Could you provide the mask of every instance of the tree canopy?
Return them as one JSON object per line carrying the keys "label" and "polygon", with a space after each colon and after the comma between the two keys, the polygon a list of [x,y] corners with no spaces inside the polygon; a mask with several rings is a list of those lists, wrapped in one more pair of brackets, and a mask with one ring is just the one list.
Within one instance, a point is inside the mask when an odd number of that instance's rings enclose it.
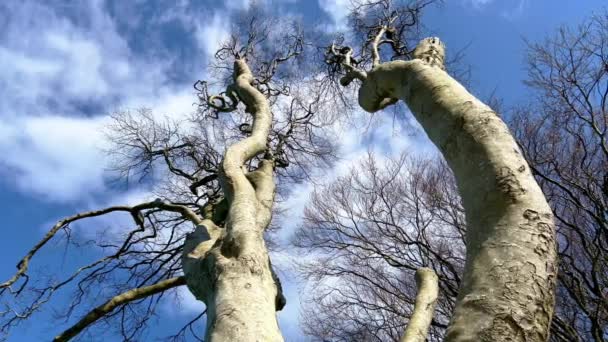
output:
{"label": "tree canopy", "polygon": [[[608,14],[593,14],[576,28],[562,28],[542,42],[526,41],[529,103],[512,106],[487,106],[466,91],[469,67],[463,61],[465,50],[452,51],[429,33],[423,13],[442,1],[352,1],[345,24],[340,30],[323,30],[293,16],[279,16],[260,3],[230,16],[232,25],[205,69],[204,79],[191,75],[193,111],[185,116],[164,116],[147,107],[113,111],[105,128],[106,153],[117,185],[150,184],[146,197],[61,218],[18,259],[17,270],[0,285],[0,330],[5,338],[49,309],[62,324],[52,334],[56,341],[103,338],[105,332],[129,341],[143,339],[165,304],[182,302],[183,288],[206,306],[162,338],[172,340],[246,340],[254,337],[282,341],[276,314],[293,300],[286,298],[274,255],[287,255],[303,286],[301,322],[303,334],[315,341],[416,341],[466,338],[470,333],[490,339],[501,333],[552,341],[606,341],[608,337],[608,137]],[[438,149],[405,149],[391,156],[372,151],[337,173],[345,154],[340,146],[344,131],[369,127],[381,113],[370,115],[363,112],[386,112],[417,135],[428,134]],[[462,332],[467,313],[492,303],[492,327],[482,331]],[[59,241],[71,261],[58,272],[36,267]],[[504,213],[517,209],[524,202],[523,223],[517,223],[522,242],[499,230],[495,241],[487,226],[508,226],[513,219]],[[301,223],[284,204],[303,183],[313,190],[306,202]],[[542,270],[532,258],[523,268],[515,266],[528,244],[536,246],[534,258],[548,260]],[[510,322],[502,312],[525,296],[534,302],[534,309],[517,307]],[[493,285],[505,289],[504,300],[487,301],[485,291]],[[81,233],[89,225],[103,225],[105,216],[117,218],[111,225],[88,234]],[[295,223],[297,227],[286,244],[281,227]],[[471,106],[465,109],[453,109],[461,97]],[[557,243],[558,264],[553,263],[553,242]],[[558,237],[552,238],[554,220]]]}

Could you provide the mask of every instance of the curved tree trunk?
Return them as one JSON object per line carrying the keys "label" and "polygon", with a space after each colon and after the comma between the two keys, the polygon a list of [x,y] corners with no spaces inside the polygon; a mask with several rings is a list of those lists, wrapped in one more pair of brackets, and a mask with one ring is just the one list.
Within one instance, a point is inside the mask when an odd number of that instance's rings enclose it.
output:
{"label": "curved tree trunk", "polygon": [[466,243],[467,247],[466,264],[454,314],[447,332],[447,341],[547,341],[553,309],[556,272],[556,254],[554,224],[551,211],[522,154],[506,125],[493,110],[469,93],[466,89],[443,70],[443,44],[436,38],[427,38],[416,48],[414,61],[394,61],[376,65],[367,75],[359,91],[359,102],[363,109],[374,112],[400,99],[405,101],[430,138],[444,156],[455,175],[466,213],[467,225]]}
{"label": "curved tree trunk", "polygon": [[271,112],[266,97],[252,86],[253,76],[244,60],[237,59],[234,66],[234,82],[229,88],[235,94],[229,94],[245,104],[249,113],[253,115],[253,128],[250,136],[232,145],[226,150],[220,172],[220,180],[229,209],[223,229],[218,227],[209,217],[188,238],[184,249],[183,266],[187,284],[192,293],[207,305],[207,322],[206,341],[246,341],[283,341],[277,322],[276,311],[281,308],[276,299],[281,296],[279,286],[275,281],[263,235],[270,222],[275,190],[272,160],[263,160],[256,171],[246,172],[245,162],[266,150],[267,140],[272,120]]}

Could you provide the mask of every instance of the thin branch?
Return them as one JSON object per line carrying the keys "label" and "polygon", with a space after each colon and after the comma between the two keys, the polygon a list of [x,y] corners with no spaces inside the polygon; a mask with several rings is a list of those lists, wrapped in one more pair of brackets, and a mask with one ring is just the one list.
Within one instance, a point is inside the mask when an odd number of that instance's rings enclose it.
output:
{"label": "thin branch", "polygon": [[374,67],[380,64],[380,57],[378,48],[379,46],[380,40],[386,31],[387,27],[386,26],[382,26],[377,34],[374,39],[371,46],[372,60],[372,67]]}
{"label": "thin branch", "polygon": [[184,276],[179,276],[181,277],[170,278],[148,286],[132,289],[122,293],[114,297],[108,301],[92,310],[74,325],[54,338],[55,342],[67,341],[79,334],[83,330],[110,312],[117,307],[123,304],[159,293],[178,286],[185,285],[186,281]]}
{"label": "thin branch", "polygon": [[198,179],[192,183],[189,187],[190,191],[195,195],[198,195],[198,188],[207,184],[211,182],[212,181],[217,179],[217,174],[211,174],[199,179]]}
{"label": "thin branch", "polygon": [[[132,207],[128,206],[114,206],[99,210],[82,213],[61,220],[54,225],[47,233],[21,260],[17,265],[18,271],[8,280],[0,285],[0,294],[12,285],[19,279],[24,276],[28,269],[31,258],[51,239],[55,236],[58,231],[71,223],[81,219],[100,216],[113,212],[121,211],[130,213],[138,225],[143,224],[140,211],[146,209],[151,209],[156,208],[179,213],[186,219],[197,225],[201,223],[202,219],[193,211],[185,206],[168,203],[163,202],[159,200],[143,203]],[[26,281],[15,294],[19,294],[27,282]]]}
{"label": "thin branch", "polygon": [[182,327],[176,334],[167,337],[167,340],[176,341],[181,340],[178,338],[183,337],[185,340],[186,331],[189,330],[195,339],[198,341],[204,342],[205,341],[194,332],[193,327],[194,323],[204,316],[207,312],[207,308],[205,310],[196,316]]}

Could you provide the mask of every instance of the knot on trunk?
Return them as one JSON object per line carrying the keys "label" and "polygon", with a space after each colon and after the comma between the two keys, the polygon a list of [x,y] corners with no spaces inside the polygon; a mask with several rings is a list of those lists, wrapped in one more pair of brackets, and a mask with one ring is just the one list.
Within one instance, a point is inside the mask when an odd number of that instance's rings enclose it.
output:
{"label": "knot on trunk", "polygon": [[209,272],[207,268],[209,266],[206,262],[209,248],[214,242],[209,233],[208,228],[204,225],[198,225],[195,230],[187,235],[184,244],[182,255],[182,268],[186,280],[186,284],[193,295],[198,299],[204,301],[206,296],[206,289],[210,288],[209,283],[210,277],[208,276]]}
{"label": "knot on trunk", "polygon": [[396,62],[389,62],[374,68],[368,75],[368,76],[359,89],[358,96],[358,102],[362,109],[371,113],[381,110],[397,102],[398,98],[394,97],[393,90],[395,82],[392,77],[387,77],[386,69],[393,73],[396,72],[389,67]]}
{"label": "knot on trunk", "polygon": [[420,42],[416,47],[413,53],[413,59],[419,59],[431,66],[435,66],[441,68],[439,69],[445,70],[445,46],[439,38],[435,37],[429,37],[420,41]]}

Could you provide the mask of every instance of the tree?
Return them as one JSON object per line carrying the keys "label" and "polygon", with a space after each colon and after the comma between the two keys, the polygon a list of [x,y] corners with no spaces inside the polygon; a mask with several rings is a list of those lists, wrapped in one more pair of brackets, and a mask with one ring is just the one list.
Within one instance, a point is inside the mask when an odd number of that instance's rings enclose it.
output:
{"label": "tree", "polygon": [[430,341],[442,341],[453,310],[463,270],[465,251],[464,239],[465,231],[464,213],[453,177],[447,165],[436,157],[421,158],[406,152],[399,158],[382,161],[372,154],[354,166],[348,174],[316,189],[304,213],[304,220],[292,242],[305,253],[317,256],[300,264],[303,277],[312,282],[305,311],[304,332],[318,340],[341,341],[363,340],[370,341],[399,341],[411,316],[416,296],[413,279],[416,271],[426,267],[433,269],[438,277],[439,295],[429,337]]}
{"label": "tree", "polygon": [[[0,285],[0,293],[11,305],[0,314],[4,333],[24,319],[28,319],[58,292],[72,285],[74,291],[63,314],[68,319],[86,302],[98,302],[100,285],[105,289],[101,294],[107,296],[97,307],[85,311],[77,322],[55,337],[55,341],[67,341],[99,321],[116,322],[124,340],[131,340],[144,329],[162,297],[171,295],[170,289],[185,285],[207,308],[173,337],[182,338],[192,324],[206,313],[206,340],[231,341],[282,341],[275,314],[285,305],[279,280],[271,265],[264,236],[271,223],[276,192],[275,173],[282,179],[296,181],[305,178],[310,168],[329,163],[333,159],[331,142],[321,129],[328,123],[317,114],[325,100],[312,84],[314,80],[295,73],[304,66],[300,56],[306,47],[302,30],[296,24],[267,17],[255,9],[250,16],[240,18],[234,32],[216,54],[215,83],[197,81],[194,86],[200,99],[199,110],[192,117],[177,121],[157,119],[149,110],[116,113],[108,135],[115,147],[110,151],[115,158],[115,167],[125,178],[149,181],[159,173],[161,181],[156,190],[158,198],[135,205],[115,206],[78,214],[59,221],[18,263],[16,274]],[[65,242],[76,247],[94,246],[104,254],[101,258],[80,267],[62,280],[57,276],[30,278],[30,263],[52,239],[57,239],[63,231]],[[119,212],[129,213],[135,228],[121,234],[104,233],[93,239],[81,238],[69,228],[82,220]],[[208,89],[225,85],[225,91],[212,96]]]}
{"label": "tree", "polygon": [[[439,277],[440,297],[431,330],[431,340],[442,340],[454,305],[464,260],[451,254],[464,248],[464,215],[450,172],[435,161],[420,160],[407,155],[398,160],[380,164],[373,157],[356,166],[348,175],[318,189],[306,210],[306,220],[294,240],[295,246],[322,256],[302,265],[306,278],[313,279],[314,289],[307,310],[306,332],[319,339],[351,340],[363,335],[370,340],[398,340],[408,318],[415,295],[411,279],[416,268],[432,265]],[[604,235],[606,223],[606,107],[606,54],[605,49],[607,16],[603,13],[592,17],[575,29],[562,28],[557,35],[543,43],[529,45],[529,85],[537,96],[533,104],[517,110],[509,121],[532,170],[548,199],[557,220],[559,265],[556,309],[551,325],[551,341],[606,341],[606,289],[606,247]]]}
{"label": "tree", "polygon": [[533,171],[550,203],[556,219],[560,260],[559,265],[556,314],[551,328],[556,340],[569,341],[593,341],[602,342],[608,340],[608,226],[608,15],[606,11],[591,17],[575,28],[563,28],[555,35],[541,43],[529,44],[528,53],[528,84],[537,96],[533,109],[519,109],[513,120],[514,130]]}
{"label": "tree", "polygon": [[[124,338],[129,339],[144,327],[160,297],[176,286],[187,285],[196,296],[207,304],[207,338],[222,340],[281,340],[274,313],[283,305],[278,279],[273,273],[263,235],[271,223],[276,185],[273,176],[300,179],[314,162],[323,163],[331,159],[331,147],[323,135],[318,135],[317,113],[327,96],[312,90],[328,88],[306,87],[300,73],[298,83],[311,98],[301,99],[295,86],[288,90],[293,69],[284,74],[279,71],[298,59],[305,46],[300,36],[279,23],[264,24],[254,20],[245,22],[246,34],[235,35],[217,52],[216,78],[227,87],[220,95],[210,95],[207,82],[196,82],[202,110],[189,122],[195,133],[183,131],[184,123],[159,123],[148,111],[115,115],[115,152],[122,156],[118,168],[130,177],[134,172],[145,179],[162,164],[171,175],[159,190],[159,199],[132,206],[118,206],[77,215],[61,221],[19,262],[17,275],[1,285],[3,295],[30,293],[25,311],[5,310],[3,314],[5,329],[32,315],[58,290],[73,281],[78,287],[66,313],[70,315],[89,294],[95,284],[109,282],[116,296],[86,314],[79,322],[56,339],[64,341],[100,319],[118,318]],[[331,79],[343,85],[359,84],[359,105],[372,113],[402,101],[406,103],[442,153],[455,176],[466,217],[466,247],[464,270],[449,269],[452,260],[463,260],[461,251],[445,251],[444,237],[420,237],[434,247],[424,247],[419,239],[400,239],[418,246],[427,259],[402,261],[403,267],[417,272],[420,286],[408,328],[403,332],[403,324],[394,320],[388,332],[391,337],[424,340],[429,323],[436,328],[447,328],[447,340],[493,340],[509,339],[546,340],[553,310],[554,286],[556,276],[554,222],[548,205],[521,152],[502,120],[445,72],[445,48],[438,38],[425,39],[413,49],[421,10],[434,1],[411,1],[408,6],[396,7],[388,0],[357,4],[351,19],[363,47],[359,56],[340,39],[333,43],[325,56]],[[30,286],[27,273],[30,259],[61,230],[71,242],[70,224],[85,218],[101,216],[111,212],[128,212],[137,226],[118,241],[111,238],[76,243],[94,244],[111,253],[77,270],[66,279],[42,281],[42,286]],[[439,316],[431,323],[432,307],[436,303],[433,273],[421,266],[433,266],[441,278],[452,277],[460,287],[453,305],[448,297],[438,299]],[[427,198],[416,199],[411,203],[430,205],[445,198],[430,190]],[[392,290],[398,279],[388,272],[380,285]],[[410,303],[414,302],[415,289],[411,285],[404,292]],[[455,294],[456,285],[444,281],[438,286]],[[394,229],[386,234],[402,234],[391,221],[380,224]],[[454,305],[450,323],[442,311]],[[585,319],[565,314],[566,318],[586,325]],[[360,339],[371,338],[371,331],[361,331]],[[402,307],[395,312],[395,319],[409,308]],[[223,112],[240,112],[241,116],[225,116]],[[433,220],[451,213],[438,211]],[[194,226],[196,230],[185,238],[185,232]],[[375,267],[373,260],[367,260],[366,267]],[[454,210],[454,221],[463,210]],[[395,244],[392,248],[399,251],[404,245]],[[458,242],[462,234],[449,237]],[[414,211],[415,219],[424,211]],[[132,314],[143,309],[143,315]]]}
{"label": "tree", "polygon": [[[364,2],[355,8],[352,17],[356,29],[367,31],[360,57],[356,56],[352,47],[334,44],[328,49],[327,61],[343,86],[347,86],[355,81],[359,83],[358,103],[367,112],[376,112],[401,100],[406,103],[431,140],[437,147],[454,173],[466,215],[467,230],[465,266],[453,315],[447,330],[446,340],[453,341],[523,339],[531,341],[547,340],[553,311],[557,265],[555,227],[551,210],[521,151],[506,125],[494,111],[471,94],[444,70],[445,48],[439,38],[428,38],[421,41],[415,49],[410,50],[402,33],[410,23],[402,20],[404,12],[415,11],[415,6],[426,2],[414,2],[414,6],[396,7],[389,0]],[[384,46],[391,48],[390,61],[382,63],[380,49]]]}

